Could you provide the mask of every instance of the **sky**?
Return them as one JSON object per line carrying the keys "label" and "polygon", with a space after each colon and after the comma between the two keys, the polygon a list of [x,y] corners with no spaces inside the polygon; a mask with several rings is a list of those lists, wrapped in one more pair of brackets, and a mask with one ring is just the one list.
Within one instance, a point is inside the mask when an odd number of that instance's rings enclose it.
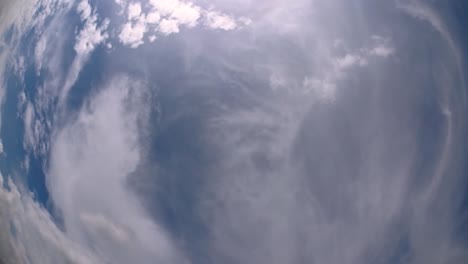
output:
{"label": "sky", "polygon": [[103,1],[81,0],[4,0],[0,2],[0,175],[0,263],[397,263],[462,263],[467,261],[468,185],[465,147],[466,117],[465,47],[467,43],[463,13],[468,7],[462,1],[422,0],[289,0],[222,0],[115,0]]}

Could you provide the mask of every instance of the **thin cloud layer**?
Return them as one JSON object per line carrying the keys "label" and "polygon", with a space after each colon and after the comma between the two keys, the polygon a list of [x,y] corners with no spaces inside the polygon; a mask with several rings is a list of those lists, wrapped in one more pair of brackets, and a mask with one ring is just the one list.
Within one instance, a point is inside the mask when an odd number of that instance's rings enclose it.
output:
{"label": "thin cloud layer", "polygon": [[[273,92],[259,95],[249,86],[228,77],[226,83],[242,86],[239,91],[256,103],[239,108],[225,101],[219,102],[219,110],[208,133],[225,156],[211,183],[217,197],[203,201],[203,208],[209,215],[212,252],[220,262],[237,263],[302,263],[306,262],[329,263],[426,263],[435,260],[440,263],[466,259],[466,245],[455,236],[458,221],[456,207],[461,201],[452,194],[463,192],[458,185],[465,181],[457,163],[451,157],[460,153],[454,142],[464,142],[462,113],[454,117],[454,109],[464,109],[460,102],[450,99],[441,105],[435,100],[431,109],[420,106],[429,97],[460,92],[465,88],[463,80],[457,73],[458,64],[445,34],[432,36],[438,43],[434,48],[435,58],[416,56],[408,59],[418,61],[410,67],[401,62],[408,46],[402,45],[400,39],[393,39],[371,30],[361,33],[359,28],[352,32],[357,37],[338,40],[334,37],[340,30],[339,26],[322,29],[313,25],[341,25],[333,19],[341,17],[343,24],[366,20],[346,11],[346,2],[293,1],[297,11],[277,3],[263,6],[269,15],[254,17],[253,28],[260,27],[264,42],[249,43],[232,41],[231,45],[250,51],[275,50],[278,57],[285,56],[282,51],[288,52],[301,62],[297,68],[294,61],[248,57],[216,65],[243,74],[242,70],[266,75]],[[436,92],[429,90],[422,95],[412,92],[428,85],[426,79],[438,70],[447,74],[435,81]],[[446,63],[413,76],[410,68],[440,59]],[[429,136],[420,129],[432,129],[430,143],[436,149],[428,149],[420,138]],[[302,21],[301,10],[311,10],[315,3],[322,13],[311,12],[308,20]],[[429,127],[420,120],[434,114],[440,119]],[[433,34],[432,24],[426,24],[419,34]],[[270,17],[289,17],[286,25],[284,20],[275,20]],[[276,26],[287,40],[277,37]],[[395,69],[402,66],[407,72]],[[417,45],[412,38],[409,45]]]}

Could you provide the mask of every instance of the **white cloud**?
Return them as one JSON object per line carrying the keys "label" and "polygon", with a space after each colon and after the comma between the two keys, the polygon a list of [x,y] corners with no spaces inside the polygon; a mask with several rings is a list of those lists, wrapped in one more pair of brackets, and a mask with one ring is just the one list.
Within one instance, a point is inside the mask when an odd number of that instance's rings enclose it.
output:
{"label": "white cloud", "polygon": [[144,128],[142,121],[147,122],[145,117],[151,106],[144,103],[148,92],[142,83],[123,77],[118,77],[110,82],[102,91],[86,103],[76,119],[58,131],[51,151],[50,170],[47,180],[51,196],[55,204],[62,210],[67,232],[71,239],[95,250],[110,263],[128,263],[132,262],[145,263],[182,261],[169,236],[145,211],[126,185],[126,179],[136,168],[142,158],[142,149],[139,136]]}
{"label": "white cloud", "polygon": [[22,80],[24,79],[24,75],[26,70],[25,60],[23,55],[19,55],[13,62],[12,65],[14,69],[16,76]]}
{"label": "white cloud", "polygon": [[83,27],[76,37],[76,41],[74,47],[76,54],[66,78],[65,83],[60,91],[59,104],[62,104],[68,95],[68,92],[75,83],[83,66],[86,62],[91,54],[97,46],[103,43],[109,37],[106,31],[110,22],[108,19],[104,19],[99,25],[98,20],[98,16],[95,10],[92,9],[88,1],[89,0],[82,0],[78,6],[77,11],[81,16],[81,18],[84,23]]}
{"label": "white cloud", "polygon": [[[214,29],[233,30],[237,28],[237,23],[235,19],[225,14],[214,11],[207,11],[196,5],[190,2],[175,0],[149,0],[150,10],[143,12],[140,3],[130,3],[128,7],[128,20],[122,27],[119,36],[120,42],[133,48],[137,47],[144,44],[145,34],[149,33],[154,35],[158,34],[167,35],[181,32],[182,27],[192,28],[198,25],[202,18],[205,26]],[[248,25],[253,21],[242,16],[238,21],[244,25]],[[152,37],[148,37],[151,43],[156,39]]]}
{"label": "white cloud", "polygon": [[357,52],[349,53],[342,57],[335,58],[334,61],[339,70],[343,70],[350,67],[355,66],[366,66],[369,62],[368,60],[373,56],[386,58],[391,55],[395,53],[395,49],[391,45],[389,39],[379,36],[375,35],[370,38],[374,41],[371,47],[365,47],[361,49]]}
{"label": "white cloud", "polygon": [[130,5],[128,7],[128,18],[129,20],[139,18],[141,14],[142,10],[141,8],[141,4],[138,2],[136,3],[130,3]]}
{"label": "white cloud", "polygon": [[37,138],[34,127],[35,119],[34,114],[35,116],[33,104],[29,102],[27,105],[25,110],[23,119],[24,123],[24,129],[25,133],[24,138],[25,136],[24,143],[26,144],[25,148],[27,149],[30,147],[34,147],[36,144]]}
{"label": "white cloud", "polygon": [[24,149],[31,153],[31,152],[38,156],[47,155],[47,151],[48,147],[47,142],[48,135],[47,134],[50,128],[50,123],[44,119],[41,115],[36,115],[35,110],[34,104],[31,102],[27,102],[23,115],[24,132],[23,145]]}
{"label": "white cloud", "polygon": [[181,4],[175,9],[174,9],[170,16],[170,18],[176,21],[177,21],[177,23],[181,25],[185,25],[189,27],[194,27],[197,23],[197,22],[200,17],[200,8],[190,3],[183,3],[185,4]]}
{"label": "white cloud", "polygon": [[3,187],[4,183],[3,176],[0,176],[0,213],[0,235],[0,246],[2,261],[6,261],[6,263],[69,263],[90,264],[99,263],[98,258],[89,251],[83,248],[68,238],[55,224],[47,211],[34,201],[29,192],[21,193],[16,185],[8,178],[6,182],[7,189]]}
{"label": "white cloud", "polygon": [[[452,158],[454,146],[456,144],[455,137],[461,121],[454,118],[452,114],[457,105],[450,99],[455,96],[463,98],[464,103],[467,97],[466,88],[466,82],[465,78],[462,53],[459,46],[443,18],[431,5],[424,1],[416,0],[409,0],[407,1],[397,1],[397,7],[402,9],[410,15],[416,18],[426,22],[434,29],[438,32],[446,44],[452,56],[449,60],[458,76],[445,78],[438,76],[435,79],[437,84],[441,86],[440,91],[442,95],[439,100],[441,110],[444,115],[447,124],[445,141],[443,143],[443,147],[440,151],[440,157],[434,169],[433,176],[429,186],[424,194],[422,199],[424,203],[430,202],[433,198],[443,187],[444,179],[447,177],[445,171],[447,170]],[[453,84],[459,82],[459,87],[453,90]],[[443,71],[447,71],[450,66],[445,66]],[[444,226],[447,230],[451,227]],[[461,90],[461,95],[457,94]],[[446,189],[444,191],[453,191]],[[451,239],[450,237],[444,239]]]}
{"label": "white cloud", "polygon": [[88,21],[85,26],[80,32],[76,38],[76,42],[74,48],[78,56],[83,55],[87,55],[93,51],[96,47],[98,45],[104,42],[108,38],[108,34],[104,32],[107,28],[109,22],[106,20],[99,27],[95,22],[97,21]]}
{"label": "white cloud", "polygon": [[[221,14],[217,12],[212,11],[208,11],[207,13],[206,11],[205,23],[207,26],[214,29],[231,30],[235,29],[237,26],[236,21],[232,18],[224,14]],[[246,25],[250,23],[248,19],[246,23]]]}
{"label": "white cloud", "polygon": [[[215,207],[201,213],[208,215],[212,247],[207,251],[216,260],[218,255],[226,256],[234,263],[292,263],[296,261],[313,259],[321,263],[366,262],[368,255],[378,251],[379,258],[384,260],[401,251],[401,244],[391,245],[392,236],[408,244],[413,258],[409,263],[426,263],[446,259],[464,252],[451,237],[449,210],[441,209],[441,217],[427,210],[428,203],[408,187],[414,172],[411,162],[415,155],[410,146],[396,147],[397,158],[392,156],[393,140],[407,136],[396,127],[389,136],[383,128],[391,127],[392,118],[379,115],[381,108],[363,108],[373,114],[365,117],[346,112],[346,104],[328,108],[310,107],[313,98],[300,93],[295,97],[247,97],[255,100],[255,108],[229,109],[219,114],[217,126],[206,133],[217,139],[216,144],[226,151],[210,190],[216,198]],[[2,216],[0,237],[9,236],[8,220],[13,219],[18,231],[15,247],[18,254],[41,263],[106,263],[153,262],[185,263],[181,261],[165,261],[178,253],[170,237],[144,212],[135,196],[125,188],[125,179],[143,158],[138,136],[140,132],[136,120],[147,107],[140,98],[144,85],[127,79],[117,79],[84,105],[74,120],[70,120],[57,130],[53,141],[51,171],[48,180],[54,201],[63,209],[66,228],[65,233],[57,228],[46,211],[33,201],[29,194],[19,193],[14,185],[9,190],[0,188],[0,203]],[[326,27],[326,34],[313,33],[310,39],[307,33],[287,35],[286,44],[307,43],[306,47],[298,53],[304,55],[303,59],[315,67],[309,76],[291,76],[284,72],[267,69],[271,73],[270,83],[276,90],[302,88],[310,89],[318,98],[329,100],[335,97],[338,82],[355,67],[370,65],[396,53],[390,42],[378,37],[363,49],[347,50],[339,55],[321,51],[314,41],[328,45],[334,41],[325,38],[338,32]],[[182,23],[174,22],[161,31],[146,29],[147,25],[160,23],[159,11],[151,10],[159,16],[148,20],[149,14],[141,14],[130,27],[141,22],[139,31],[128,33],[129,45],[146,39],[154,41],[159,33],[182,31]],[[298,158],[302,155],[300,146],[311,142],[313,146],[301,146],[320,158],[319,168],[334,156],[332,167],[344,170],[317,177],[313,168],[301,174]],[[348,159],[339,159],[349,144],[361,147],[366,155],[351,151],[363,164],[339,167]],[[435,174],[451,178],[451,174],[445,174],[444,165],[451,151],[449,143],[455,138],[447,137]],[[440,182],[436,180],[423,190],[424,196],[440,203],[436,195]],[[27,105],[25,116],[27,130],[34,131],[34,113],[32,105]],[[242,39],[249,52],[258,48],[257,43],[271,40],[258,33],[255,45]],[[368,117],[365,124],[378,129],[355,128],[352,123]],[[290,3],[264,2],[275,9],[288,9]],[[353,117],[340,135],[340,120],[347,120],[349,114]],[[446,116],[457,116],[456,110],[443,107]],[[447,132],[450,136],[456,125],[450,117]],[[89,18],[92,14],[84,4],[81,16]],[[212,28],[232,28],[225,20]],[[174,20],[170,13],[163,12],[162,21]],[[321,137],[312,139],[311,127]],[[81,54],[93,52],[84,45]],[[324,12],[331,20],[340,17]],[[95,37],[86,37],[93,46]],[[273,52],[268,54],[274,59],[280,57]],[[169,5],[179,1],[159,1]],[[203,9],[199,21],[205,22]],[[410,230],[407,238],[405,233],[403,226]],[[358,141],[363,133],[365,143]],[[409,205],[405,201],[410,198],[414,202]],[[375,123],[374,116],[383,123]],[[256,62],[253,55],[248,61]],[[330,151],[323,154],[322,148]],[[318,17],[315,22],[322,25]],[[301,136],[311,140],[301,140]]]}
{"label": "white cloud", "polygon": [[[372,43],[370,46],[366,46],[354,51],[349,51],[345,55],[339,56],[330,56],[322,67],[326,69],[322,74],[318,74],[307,76],[302,80],[302,89],[299,89],[304,93],[310,93],[325,101],[332,102],[336,99],[337,87],[338,83],[344,80],[349,76],[349,72],[356,67],[362,67],[369,66],[372,58],[386,58],[395,53],[395,49],[391,45],[391,40],[375,35],[371,37]],[[344,42],[340,39],[338,40],[334,39],[332,47],[336,49],[346,48]]]}
{"label": "white cloud", "polygon": [[90,18],[91,14],[92,14],[92,10],[91,6],[87,0],[83,0],[78,4],[77,9],[77,11],[80,15],[81,16],[81,20],[84,21]]}
{"label": "white cloud", "polygon": [[[132,48],[136,48],[144,43],[143,39],[148,29],[147,26],[146,16],[142,13],[141,4],[139,3],[131,3],[128,8],[128,21],[124,24],[118,37],[121,43],[125,45],[128,45]],[[150,17],[152,23],[159,19],[156,14],[152,14]]]}
{"label": "white cloud", "polygon": [[[71,6],[71,1],[64,1],[59,3],[54,0],[20,0],[16,1],[3,1],[1,2],[0,33],[2,33],[12,25],[19,33],[14,37],[18,37],[20,36],[29,29],[35,27],[39,31],[43,28],[45,20],[53,14],[64,10],[68,10]],[[35,15],[36,9],[43,11]],[[17,39],[12,41],[17,42]]]}
{"label": "white cloud", "polygon": [[360,55],[354,54],[348,54],[343,57],[336,59],[336,63],[338,67],[342,69],[357,65],[360,66],[368,65],[366,64],[368,63],[366,59]]}
{"label": "white cloud", "polygon": [[123,27],[121,33],[120,31],[119,37],[120,41],[125,45],[128,45],[133,48],[136,48],[144,43],[143,38],[147,29],[145,23],[143,22],[139,22],[135,23],[127,22]]}
{"label": "white cloud", "polygon": [[[395,80],[395,84],[380,83],[392,75],[394,58],[400,53],[390,39],[360,39],[361,30],[360,23],[353,24],[354,19],[362,21],[361,13],[355,16],[344,7],[349,1],[305,1],[304,8],[288,14],[288,19],[306,9],[308,3],[316,3],[320,7],[339,7],[333,10],[319,9],[317,17],[310,16],[297,31],[289,31],[286,35],[276,34],[275,29],[283,20],[275,21],[269,35],[259,30],[251,32],[255,37],[254,44],[243,38],[239,44],[230,38],[229,53],[236,48],[242,49],[268,51],[260,54],[274,58],[261,64],[253,57],[244,56],[239,64],[227,62],[229,70],[240,68],[251,71],[246,61],[270,73],[270,82],[277,93],[278,87],[297,91],[296,97],[283,93],[256,96],[257,90],[246,88],[247,97],[255,102],[247,107],[233,107],[228,103],[220,107],[215,128],[206,132],[225,151],[220,171],[214,173],[216,179],[212,190],[218,195],[206,211],[214,213],[213,219],[208,216],[214,251],[229,261],[239,263],[292,263],[311,260],[318,263],[362,263],[387,262],[404,263],[455,262],[455,256],[466,262],[466,245],[454,236],[452,204],[454,185],[447,179],[460,180],[457,169],[441,166],[453,150],[445,148],[456,123],[448,119],[440,121],[443,133],[440,140],[441,151],[435,150],[437,159],[433,178],[427,174],[417,175],[413,162],[428,154],[416,151],[419,133],[425,133],[402,120],[415,113],[412,105],[401,111],[401,105],[382,107],[395,92],[384,90],[401,84],[406,85],[396,97],[413,102],[408,90],[425,88],[406,81]],[[316,103],[315,92],[306,97],[299,90],[300,84],[333,96],[340,95],[336,88],[347,89],[343,94],[359,98],[339,98],[339,105]],[[306,61],[300,66],[311,67],[310,76],[303,78],[294,74],[304,69],[287,60],[280,60],[285,55],[288,59]],[[336,34],[341,35],[344,28],[346,37],[336,53],[331,48]],[[292,4],[275,2],[268,6],[274,11],[281,12]],[[457,78],[442,86],[446,89],[460,89]],[[352,70],[379,65],[362,75]],[[349,48],[346,44],[359,42],[367,43],[358,48]],[[437,175],[443,175],[445,186],[439,184]],[[361,76],[371,79],[370,83],[358,81]],[[420,176],[431,183],[419,185]],[[407,43],[419,38],[415,31]],[[463,141],[464,129],[460,129],[459,140]],[[278,47],[279,55],[267,48]],[[437,212],[426,209],[436,204]],[[274,59],[279,59],[277,68],[273,68]],[[318,32],[308,29],[318,24]],[[282,68],[292,65],[290,73]],[[226,77],[228,81],[234,82],[239,79]],[[277,41],[289,48],[273,44]],[[434,72],[429,70],[427,76],[433,76]],[[438,196],[448,197],[442,202]],[[263,41],[269,44],[264,46],[258,43]],[[346,24],[336,29],[340,23]],[[276,152],[271,149],[282,149]]]}
{"label": "white cloud", "polygon": [[36,68],[37,74],[41,70],[43,61],[44,55],[46,51],[47,43],[47,38],[46,38],[42,36],[39,40],[36,45],[34,55],[35,53]]}
{"label": "white cloud", "polygon": [[[45,20],[53,14],[62,14],[68,10],[71,6],[70,1],[58,2],[54,0],[19,0],[17,1],[0,1],[0,88],[0,104],[4,104],[4,95],[5,91],[4,84],[4,72],[6,68],[6,64],[10,62],[14,58],[20,59],[22,50],[20,46],[20,40],[29,29],[36,35],[31,36],[38,38],[39,33],[43,32]],[[45,51],[45,42],[39,38],[39,42],[34,54],[34,58],[41,59],[43,48]],[[9,43],[4,42],[4,34],[7,29],[11,29],[12,34]],[[18,60],[13,66],[20,66],[22,60]],[[36,61],[38,66],[41,65],[41,62]],[[37,10],[42,12],[36,13]]]}
{"label": "white cloud", "polygon": [[[454,57],[454,61],[463,86],[466,87],[465,75],[463,71],[462,53],[459,47],[455,41],[451,31],[444,22],[442,17],[433,9],[430,6],[427,2],[419,0],[411,0],[405,1],[397,0],[397,7],[402,9],[412,16],[418,19],[428,22],[442,37],[448,45]],[[464,94],[463,95],[466,99],[466,89],[462,89]],[[444,107],[448,107],[446,104]]]}
{"label": "white cloud", "polygon": [[124,5],[125,0],[114,0],[114,1],[117,5],[122,6]]}
{"label": "white cloud", "polygon": [[106,235],[110,236],[111,239],[120,243],[127,243],[131,242],[130,239],[131,234],[125,228],[118,225],[113,221],[109,218],[102,215],[103,214],[99,214],[81,213],[80,216],[80,220],[84,223],[87,228],[91,229],[91,232],[98,234],[100,233]]}
{"label": "white cloud", "polygon": [[370,50],[370,54],[383,57],[387,57],[393,54],[394,53],[394,49],[390,47],[383,45],[379,45]]}
{"label": "white cloud", "polygon": [[179,31],[179,25],[177,21],[173,19],[162,19],[160,23],[158,29],[160,32],[166,35],[168,35],[174,33],[178,33]]}
{"label": "white cloud", "polygon": [[240,17],[238,20],[239,22],[245,26],[249,26],[253,23],[252,19],[245,17]]}
{"label": "white cloud", "polygon": [[155,35],[151,35],[153,36],[149,36],[149,38],[148,38],[151,43],[155,41],[157,38]]}
{"label": "white cloud", "polygon": [[155,11],[151,11],[153,12],[148,13],[145,20],[148,24],[155,24],[159,22],[160,21],[160,17],[161,17],[159,13],[160,12]]}
{"label": "white cloud", "polygon": [[372,38],[374,46],[366,50],[366,51],[369,55],[374,56],[383,57],[385,58],[395,53],[395,50],[391,43],[391,40],[378,35],[373,35]]}
{"label": "white cloud", "polygon": [[150,5],[154,8],[153,9],[157,10],[164,16],[168,16],[176,9],[181,5],[185,4],[184,3],[178,0],[149,0]]}
{"label": "white cloud", "polygon": [[80,56],[87,55],[96,48],[95,47],[103,42],[108,38],[108,34],[105,32],[109,24],[109,20],[104,20],[99,26],[97,22],[98,18],[97,15],[92,13],[92,9],[90,5],[87,0],[82,0],[78,6],[77,10],[80,14],[83,21],[85,23],[83,28],[77,36],[76,41],[74,48],[76,52],[78,57]]}

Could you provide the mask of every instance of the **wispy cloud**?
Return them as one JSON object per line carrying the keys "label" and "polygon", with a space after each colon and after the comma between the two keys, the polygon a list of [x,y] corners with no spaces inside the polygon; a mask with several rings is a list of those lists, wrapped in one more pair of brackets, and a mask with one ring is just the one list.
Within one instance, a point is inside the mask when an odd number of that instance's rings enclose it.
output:
{"label": "wispy cloud", "polygon": [[55,204],[62,210],[68,235],[73,240],[89,246],[108,261],[115,263],[127,263],[135,260],[141,263],[151,263],[155,261],[175,261],[180,257],[169,236],[149,217],[126,186],[126,177],[135,170],[141,160],[142,150],[139,140],[141,119],[151,107],[143,102],[147,92],[144,84],[124,77],[120,77],[109,82],[104,90],[95,96],[81,111],[77,119],[58,132],[51,151],[51,167],[48,183],[49,189]]}
{"label": "wispy cloud", "polygon": [[8,189],[3,188],[4,180],[3,175],[0,179],[2,186],[0,189],[1,223],[2,238],[1,245],[1,259],[6,263],[62,263],[66,262],[87,264],[96,263],[98,259],[90,252],[70,240],[56,225],[52,220],[48,211],[43,208],[32,198],[28,192],[22,193],[14,183],[9,179],[5,182]]}
{"label": "wispy cloud", "polygon": [[[226,83],[239,85],[236,96],[248,98],[251,103],[240,106],[220,100],[219,109],[211,120],[209,134],[223,158],[210,183],[215,197],[208,196],[201,207],[209,215],[211,252],[220,262],[259,263],[301,263],[306,262],[329,263],[407,263],[448,262],[467,257],[466,245],[459,241],[455,232],[457,217],[454,204],[460,204],[453,194],[463,192],[459,186],[463,172],[452,158],[458,151],[453,142],[464,142],[462,134],[464,121],[453,117],[455,109],[462,109],[456,100],[448,100],[449,110],[437,104],[438,96],[424,89],[429,85],[425,78],[433,78],[433,69],[423,70],[417,77],[402,71],[424,65],[433,58],[415,57],[412,66],[400,64],[402,51],[406,54],[408,47],[397,43],[402,39],[381,36],[356,22],[379,23],[358,12],[348,12],[346,1],[295,1],[260,6],[266,10],[253,17],[252,35],[256,42],[229,40],[231,44],[249,54],[263,54],[258,57],[250,56],[216,66],[242,75],[244,70],[264,77],[273,91],[261,93],[238,79],[226,77]],[[434,85],[452,98],[464,84],[458,77],[452,56],[446,56],[447,46],[436,46],[429,50],[449,65],[449,70]],[[431,137],[431,142],[441,148],[428,150],[421,137],[431,125],[441,131]],[[395,30],[408,30],[414,34],[407,44],[413,48],[419,35],[414,31],[417,26],[395,28],[379,24],[378,29]],[[419,108],[428,97],[434,96],[434,112]],[[436,115],[441,117],[435,124],[426,124],[423,118]],[[335,36],[341,36],[342,29],[348,33],[337,43]],[[434,169],[422,161],[433,160]],[[445,28],[440,17],[438,28]],[[230,53],[236,50],[227,44]],[[304,92],[305,87],[315,92]],[[413,91],[423,91],[424,96]]]}
{"label": "wispy cloud", "polygon": [[108,37],[106,30],[109,24],[109,20],[105,19],[100,23],[98,25],[98,16],[89,3],[88,0],[82,0],[77,7],[77,11],[80,15],[84,25],[83,27],[76,37],[76,41],[74,47],[76,54],[68,72],[64,85],[60,92],[59,104],[63,104],[71,88],[75,83],[84,64],[88,59],[90,54],[96,47],[98,45],[104,42]]}

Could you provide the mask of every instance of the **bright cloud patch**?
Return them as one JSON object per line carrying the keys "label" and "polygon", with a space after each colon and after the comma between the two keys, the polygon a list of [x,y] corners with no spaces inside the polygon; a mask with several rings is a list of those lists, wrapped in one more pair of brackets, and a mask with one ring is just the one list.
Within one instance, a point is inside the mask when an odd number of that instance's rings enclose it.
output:
{"label": "bright cloud patch", "polygon": [[142,11],[140,3],[131,3],[128,7],[128,18],[129,20],[133,19],[141,17],[140,16]]}
{"label": "bright cloud patch", "polygon": [[83,28],[77,36],[76,41],[74,48],[78,55],[79,56],[86,55],[95,49],[95,47],[104,41],[108,38],[108,34],[105,32],[109,24],[109,20],[105,19],[99,26],[98,23],[98,17],[96,13],[94,13],[90,5],[87,0],[82,0],[79,4],[77,8],[77,12],[79,13],[84,24]]}
{"label": "bright cloud patch", "polygon": [[84,64],[88,59],[90,54],[96,47],[104,42],[109,36],[106,31],[110,23],[109,19],[104,19],[99,23],[97,13],[91,6],[87,0],[82,0],[77,7],[77,12],[80,14],[82,22],[84,23],[83,27],[76,37],[74,48],[76,55],[68,72],[65,83],[60,95],[60,103],[62,104],[67,97],[70,89],[75,83]]}
{"label": "bright cloud patch", "polygon": [[144,43],[143,40],[144,35],[147,30],[145,23],[143,21],[139,21],[136,23],[128,22],[123,26],[122,30],[119,35],[119,39],[123,44],[131,46],[133,48],[135,48]]}
{"label": "bright cloud patch", "polygon": [[237,26],[237,24],[235,20],[227,15],[218,13],[219,12],[207,11],[205,19],[206,19],[205,24],[209,27],[214,29],[231,30],[235,29]]}
{"label": "bright cloud patch", "polygon": [[154,34],[170,35],[169,34],[179,33],[182,27],[191,28],[199,24],[202,18],[206,27],[213,29],[232,30],[237,28],[239,23],[246,25],[248,21],[244,17],[238,21],[230,16],[219,12],[203,10],[202,8],[190,2],[175,0],[149,0],[149,10],[143,11],[140,2],[131,2],[127,7],[127,13],[128,21],[122,27],[119,35],[119,39],[122,44],[135,48],[143,44],[146,33],[151,33],[149,40],[155,41]]}

